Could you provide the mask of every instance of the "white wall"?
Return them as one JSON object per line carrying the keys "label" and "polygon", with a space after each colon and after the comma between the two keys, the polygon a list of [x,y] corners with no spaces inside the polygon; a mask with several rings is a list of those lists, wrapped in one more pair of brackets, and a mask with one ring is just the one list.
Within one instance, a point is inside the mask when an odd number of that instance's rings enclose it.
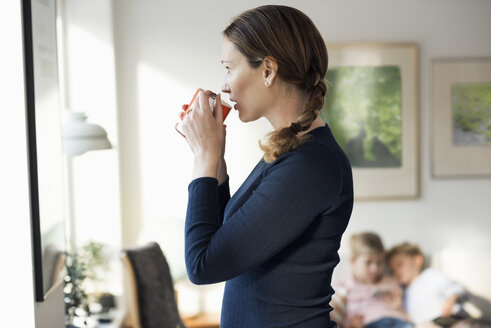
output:
{"label": "white wall", "polygon": [[33,274],[31,242],[28,176],[28,169],[26,127],[23,56],[21,10],[20,1],[7,1],[0,4],[0,39],[3,45],[0,57],[0,109],[2,116],[0,123],[0,149],[2,149],[2,158],[0,165],[0,254],[2,261],[2,268],[0,272],[0,289],[3,295],[0,299],[0,315],[3,326],[34,327],[35,317]]}
{"label": "white wall", "polygon": [[[119,90],[121,133],[126,138],[121,145],[125,152],[140,155],[131,158],[132,167],[123,168],[123,175],[132,177],[132,182],[126,186],[126,194],[133,188],[133,203],[138,203],[138,209],[131,219],[146,221],[182,219],[185,211],[186,183],[189,179],[190,156],[187,146],[174,132],[172,127],[181,104],[186,102],[197,86],[219,90],[224,72],[219,63],[220,57],[221,31],[234,14],[266,2],[249,0],[238,3],[227,1],[199,2],[174,1],[119,1],[115,2],[115,33]],[[356,203],[348,233],[368,229],[380,232],[388,245],[407,239],[418,242],[429,252],[449,245],[462,244],[479,247],[491,244],[491,179],[435,179],[431,177],[431,119],[430,60],[439,57],[470,57],[491,56],[491,2],[484,0],[465,1],[455,0],[409,1],[395,0],[331,0],[327,1],[279,1],[300,8],[314,20],[327,42],[416,42],[420,47],[420,177],[421,195],[417,200]],[[228,121],[227,157],[233,190],[237,187],[260,156],[256,141],[270,128],[262,122],[242,125],[233,112]],[[134,230],[126,237],[135,241],[139,230]]]}
{"label": "white wall", "polygon": [[87,294],[98,288],[103,288],[97,291],[111,292],[115,295],[122,295],[122,280],[120,256],[122,235],[120,203],[120,189],[119,154],[117,118],[115,57],[113,43],[112,0],[88,0],[76,1],[58,0],[58,6],[60,20],[58,41],[61,78],[60,87],[62,109],[66,111],[83,112],[88,116],[88,122],[100,124],[106,131],[114,149],[87,152],[79,156],[72,157],[67,170],[67,181],[71,182],[72,200],[72,216],[73,226],[70,243],[79,247],[91,240],[104,244],[105,253],[108,257],[108,268],[101,277],[102,283],[87,286]]}
{"label": "white wall", "polygon": [[0,55],[0,109],[2,116],[0,123],[0,148],[2,152],[0,167],[0,255],[3,267],[0,271],[0,289],[3,295],[0,299],[1,327],[15,327],[60,328],[64,326],[63,284],[59,284],[47,296],[44,302],[35,303],[31,235],[31,222],[28,159],[25,91],[21,1],[7,1],[0,4],[0,38],[3,46]]}
{"label": "white wall", "polygon": [[[180,227],[184,219],[187,183],[190,178],[190,154],[184,141],[178,138],[172,127],[181,104],[186,102],[197,87],[219,90],[223,74],[220,59],[221,31],[233,15],[266,2],[246,0],[239,4],[228,1],[199,2],[157,1],[140,1],[114,0],[115,33],[118,85],[119,132],[107,122],[111,133],[119,135],[122,186],[123,242],[127,246],[138,242],[141,227],[162,228],[158,230],[145,229],[146,238],[163,237],[181,240]],[[307,13],[316,23],[327,42],[386,41],[390,42],[411,41],[420,44],[420,133],[421,197],[417,200],[356,203],[348,233],[367,229],[379,231],[388,245],[407,239],[418,242],[429,252],[449,246],[464,245],[480,249],[491,246],[491,179],[433,179],[430,174],[431,148],[431,119],[430,60],[437,57],[468,57],[491,56],[491,2],[484,0],[463,1],[457,0],[408,1],[396,0],[338,0],[320,1],[284,1],[280,2],[295,6]],[[3,297],[0,306],[3,321],[21,327],[34,327],[34,313],[27,171],[25,116],[22,73],[20,1],[13,1],[0,5],[1,39],[10,46],[2,50],[0,64],[0,109],[4,119],[0,120],[0,146],[3,153],[0,172],[1,205],[0,210],[0,247],[2,259],[11,270],[1,270],[0,287],[8,297]],[[243,125],[232,112],[227,121],[229,129],[227,152],[232,189],[236,189],[260,156],[256,141],[270,129],[264,121]],[[95,120],[107,120],[102,115]]]}
{"label": "white wall", "polygon": [[[182,232],[191,166],[191,155],[186,144],[172,129],[181,105],[187,102],[198,86],[218,91],[223,80],[224,71],[220,64],[221,32],[233,16],[247,9],[268,2],[248,0],[236,2],[222,0],[209,2],[169,1],[141,1],[114,1],[114,10],[119,112],[122,157],[123,195],[124,239],[126,244],[133,244],[142,239],[157,239],[171,256],[182,259]],[[299,8],[313,19],[327,42],[415,42],[420,46],[419,120],[420,182],[421,196],[416,200],[356,202],[347,234],[364,230],[374,230],[380,233],[387,246],[406,240],[417,242],[429,253],[445,248],[462,246],[479,249],[491,247],[491,179],[436,179],[431,176],[431,117],[430,63],[433,58],[477,57],[491,56],[491,2],[484,0],[463,1],[459,0],[417,0],[413,1],[393,0],[337,0],[319,1],[278,1]],[[239,122],[235,112],[228,119],[227,157],[232,191],[237,188],[261,155],[256,142],[270,129],[264,121],[246,124]],[[171,262],[177,276],[184,274],[182,261],[175,259]],[[346,257],[346,237],[342,243],[341,254]]]}
{"label": "white wall", "polygon": [[78,244],[80,245],[91,239],[119,248],[121,243],[118,154],[118,139],[115,72],[112,21],[112,8],[110,0],[61,1],[59,3],[60,15],[64,23],[59,25],[61,31],[58,41],[63,51],[60,55],[64,80],[61,87],[63,109],[67,111],[84,112],[88,117],[88,121],[101,125],[107,132],[114,149],[88,152],[72,158],[73,170],[74,218]]}

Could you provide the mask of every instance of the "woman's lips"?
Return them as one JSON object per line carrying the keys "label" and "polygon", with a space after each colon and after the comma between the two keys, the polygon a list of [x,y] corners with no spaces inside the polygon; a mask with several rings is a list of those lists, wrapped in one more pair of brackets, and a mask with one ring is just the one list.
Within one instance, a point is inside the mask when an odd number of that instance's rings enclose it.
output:
{"label": "woman's lips", "polygon": [[238,110],[238,105],[236,101],[232,98],[230,98],[230,101],[236,104],[233,105],[233,108],[236,110]]}

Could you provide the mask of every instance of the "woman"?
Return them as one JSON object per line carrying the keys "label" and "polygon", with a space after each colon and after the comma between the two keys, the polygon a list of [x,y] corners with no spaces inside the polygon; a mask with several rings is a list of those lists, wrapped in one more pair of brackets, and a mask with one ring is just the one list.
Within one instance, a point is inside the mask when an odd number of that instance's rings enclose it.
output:
{"label": "woman", "polygon": [[[193,180],[190,184],[186,224],[186,263],[189,277],[195,284],[206,284],[226,281],[220,326],[225,328],[294,327],[335,327],[329,317],[332,289],[330,285],[333,269],[339,261],[337,251],[352,210],[353,194],[351,170],[348,160],[334,139],[328,127],[318,115],[323,105],[326,88],[324,79],[327,71],[327,51],[321,35],[308,17],[296,9],[284,6],[263,6],[246,12],[235,18],[223,33],[222,62],[227,71],[222,92],[229,93],[241,120],[248,123],[264,116],[275,129],[261,145],[265,155],[231,199],[224,155],[225,135],[221,110],[213,114],[209,104],[210,91],[202,92],[183,122],[182,128],[194,156]],[[216,108],[221,108],[220,95],[216,95]]]}

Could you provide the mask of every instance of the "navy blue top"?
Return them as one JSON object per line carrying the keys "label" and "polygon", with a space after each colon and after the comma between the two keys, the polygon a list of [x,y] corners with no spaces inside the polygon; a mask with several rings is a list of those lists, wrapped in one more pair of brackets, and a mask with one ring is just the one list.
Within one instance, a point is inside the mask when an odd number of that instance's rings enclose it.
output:
{"label": "navy blue top", "polygon": [[303,327],[314,328],[327,328],[336,326],[328,315],[332,309],[329,304],[332,295],[331,280],[333,270],[339,261],[338,251],[342,235],[346,228],[351,214],[353,202],[353,188],[351,168],[347,158],[336,142],[329,128],[325,125],[310,132],[313,138],[296,149],[281,156],[270,164],[261,160],[231,199],[228,181],[218,187],[216,178],[203,177],[193,180],[188,187],[189,195],[185,231],[186,266],[190,280],[198,285],[226,281],[221,318],[221,328]]}

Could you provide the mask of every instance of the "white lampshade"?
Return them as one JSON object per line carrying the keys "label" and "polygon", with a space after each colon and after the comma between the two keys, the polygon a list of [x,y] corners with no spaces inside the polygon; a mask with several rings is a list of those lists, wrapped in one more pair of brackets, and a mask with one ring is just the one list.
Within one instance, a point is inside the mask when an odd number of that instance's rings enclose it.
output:
{"label": "white lampshade", "polygon": [[106,131],[100,126],[96,124],[86,123],[87,116],[83,113],[79,112],[68,112],[64,122],[62,131],[63,143],[63,148],[65,153],[70,156],[75,156],[80,155],[88,151],[94,150],[111,149],[112,145],[108,139]]}

